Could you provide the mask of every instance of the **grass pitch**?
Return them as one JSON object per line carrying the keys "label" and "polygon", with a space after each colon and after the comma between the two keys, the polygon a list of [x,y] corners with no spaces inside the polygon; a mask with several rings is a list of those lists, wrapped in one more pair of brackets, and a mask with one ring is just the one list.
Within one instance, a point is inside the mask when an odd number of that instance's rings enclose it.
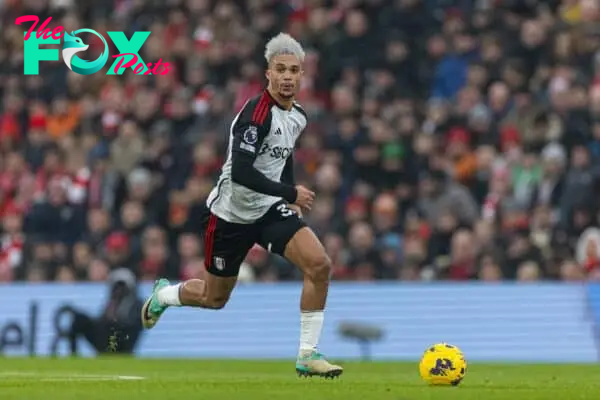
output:
{"label": "grass pitch", "polygon": [[343,363],[345,371],[341,378],[332,381],[319,378],[297,378],[293,361],[283,362],[277,361],[169,360],[128,359],[111,357],[100,359],[24,359],[0,358],[0,400],[82,400],[163,400],[167,399],[232,400],[311,399],[338,400],[426,400],[431,399],[492,400],[496,399],[517,400],[557,400],[600,399],[600,365],[546,365],[470,364],[465,379],[459,387],[428,387],[420,380],[416,363]]}

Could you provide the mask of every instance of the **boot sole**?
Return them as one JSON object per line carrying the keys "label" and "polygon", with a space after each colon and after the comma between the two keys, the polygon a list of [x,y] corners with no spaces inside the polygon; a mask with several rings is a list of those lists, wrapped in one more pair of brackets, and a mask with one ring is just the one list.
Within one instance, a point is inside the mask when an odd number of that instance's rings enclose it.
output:
{"label": "boot sole", "polygon": [[344,371],[340,369],[336,370],[333,370],[323,373],[312,372],[299,369],[296,369],[297,374],[300,378],[301,377],[307,378],[315,376],[321,377],[327,379],[332,379],[332,380],[339,377],[343,372]]}
{"label": "boot sole", "polygon": [[149,306],[152,299],[151,295],[146,301],[143,306],[141,312],[141,319],[143,327],[148,330],[153,328],[156,324],[157,320],[152,320],[148,318],[147,317],[147,311]]}

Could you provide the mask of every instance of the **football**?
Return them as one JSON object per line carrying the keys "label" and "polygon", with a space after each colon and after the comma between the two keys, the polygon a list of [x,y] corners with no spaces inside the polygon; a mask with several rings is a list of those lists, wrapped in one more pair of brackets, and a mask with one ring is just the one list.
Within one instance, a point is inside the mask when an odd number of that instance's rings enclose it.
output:
{"label": "football", "polygon": [[456,346],[445,343],[440,343],[429,347],[424,353],[420,361],[419,368],[420,374],[423,380],[431,385],[448,386],[457,386],[463,379],[466,372],[467,364],[464,356],[461,350]]}

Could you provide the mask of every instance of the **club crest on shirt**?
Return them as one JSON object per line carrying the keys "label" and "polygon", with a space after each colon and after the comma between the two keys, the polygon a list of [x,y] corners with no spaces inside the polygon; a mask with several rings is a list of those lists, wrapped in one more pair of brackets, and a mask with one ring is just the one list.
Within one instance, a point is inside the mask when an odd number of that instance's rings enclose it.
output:
{"label": "club crest on shirt", "polygon": [[244,131],[243,136],[243,140],[248,144],[254,144],[257,142],[258,136],[257,128],[254,126],[250,126]]}
{"label": "club crest on shirt", "polygon": [[223,271],[224,270],[226,266],[225,261],[223,258],[219,257],[214,257],[214,264],[217,270]]}

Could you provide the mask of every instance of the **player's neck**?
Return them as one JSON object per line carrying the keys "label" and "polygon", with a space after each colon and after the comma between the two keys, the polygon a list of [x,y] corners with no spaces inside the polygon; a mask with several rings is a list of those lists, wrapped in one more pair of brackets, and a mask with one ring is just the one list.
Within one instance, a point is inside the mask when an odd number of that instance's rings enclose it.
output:
{"label": "player's neck", "polygon": [[267,91],[271,98],[282,108],[287,109],[285,110],[290,110],[293,106],[294,99],[293,98],[289,99],[284,99],[280,96],[274,91],[267,87],[266,91]]}

